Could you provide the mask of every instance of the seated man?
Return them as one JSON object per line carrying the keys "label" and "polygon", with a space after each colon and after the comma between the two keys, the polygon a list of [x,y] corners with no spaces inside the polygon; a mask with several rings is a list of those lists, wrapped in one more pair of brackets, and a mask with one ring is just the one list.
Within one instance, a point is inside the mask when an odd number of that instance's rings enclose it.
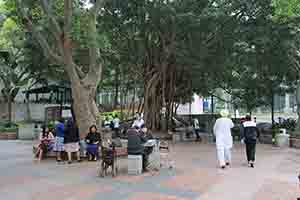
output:
{"label": "seated man", "polygon": [[142,155],[143,159],[143,170],[144,172],[147,171],[148,158],[148,154],[145,151],[145,147],[142,145],[147,141],[145,137],[142,136],[137,127],[134,128],[130,128],[127,133],[128,137],[128,144],[127,148],[128,152],[128,155]]}

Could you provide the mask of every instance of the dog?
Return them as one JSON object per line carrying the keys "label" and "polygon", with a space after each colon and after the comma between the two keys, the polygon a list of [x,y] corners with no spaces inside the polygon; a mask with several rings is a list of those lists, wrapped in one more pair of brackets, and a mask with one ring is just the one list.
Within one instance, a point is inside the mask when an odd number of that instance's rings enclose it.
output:
{"label": "dog", "polygon": [[101,149],[101,158],[102,156],[101,162],[101,166],[99,175],[102,177],[107,176],[107,170],[110,166],[112,170],[112,177],[114,177],[116,176],[118,172],[116,158],[116,153],[115,146],[113,145],[108,146],[110,147],[104,147],[102,144]]}

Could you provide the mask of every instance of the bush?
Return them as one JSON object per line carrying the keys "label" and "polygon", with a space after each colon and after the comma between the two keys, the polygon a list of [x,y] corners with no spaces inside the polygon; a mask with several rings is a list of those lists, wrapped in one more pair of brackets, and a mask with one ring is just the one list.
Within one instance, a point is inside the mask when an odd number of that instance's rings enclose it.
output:
{"label": "bush", "polygon": [[113,117],[117,115],[119,119],[121,115],[121,112],[117,111],[114,111],[112,112],[105,112],[100,114],[101,119],[104,120],[107,118],[115,118]]}
{"label": "bush", "polygon": [[4,121],[0,121],[0,132],[16,132],[18,129],[19,125],[15,123],[11,122]]}
{"label": "bush", "polygon": [[287,129],[287,130],[292,132],[295,131],[297,123],[298,122],[294,119],[291,118],[283,120],[281,123],[276,123],[274,126],[274,128],[281,129]]}

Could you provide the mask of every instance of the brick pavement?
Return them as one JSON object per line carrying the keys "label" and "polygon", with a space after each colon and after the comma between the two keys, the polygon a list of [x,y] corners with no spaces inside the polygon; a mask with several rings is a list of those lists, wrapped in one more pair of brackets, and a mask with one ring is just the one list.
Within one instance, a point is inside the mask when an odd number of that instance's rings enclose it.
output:
{"label": "brick pavement", "polygon": [[52,160],[47,160],[40,163],[32,161],[31,142],[13,141],[0,141],[0,200],[36,200],[40,199],[47,200],[102,200],[178,200],[241,200],[295,200],[300,194],[300,189],[297,184],[297,174],[300,169],[299,151],[291,149],[279,149],[266,145],[258,145],[257,168],[251,169],[246,167],[243,147],[237,143],[233,151],[233,164],[231,168],[224,171],[217,168],[214,145],[194,143],[185,143],[172,146],[172,157],[175,162],[175,170],[163,169],[158,173],[150,173],[139,176],[127,176],[126,171],[126,161],[121,161],[120,175],[115,178],[108,177],[102,178],[96,177],[98,164],[86,162],[69,165],[58,165]]}

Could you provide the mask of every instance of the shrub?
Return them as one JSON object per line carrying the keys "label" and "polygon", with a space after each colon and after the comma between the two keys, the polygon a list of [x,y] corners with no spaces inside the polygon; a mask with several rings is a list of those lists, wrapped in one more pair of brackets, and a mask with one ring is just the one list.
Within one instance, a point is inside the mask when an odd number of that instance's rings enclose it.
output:
{"label": "shrub", "polygon": [[0,132],[14,132],[18,130],[19,125],[15,123],[6,121],[0,121]]}

